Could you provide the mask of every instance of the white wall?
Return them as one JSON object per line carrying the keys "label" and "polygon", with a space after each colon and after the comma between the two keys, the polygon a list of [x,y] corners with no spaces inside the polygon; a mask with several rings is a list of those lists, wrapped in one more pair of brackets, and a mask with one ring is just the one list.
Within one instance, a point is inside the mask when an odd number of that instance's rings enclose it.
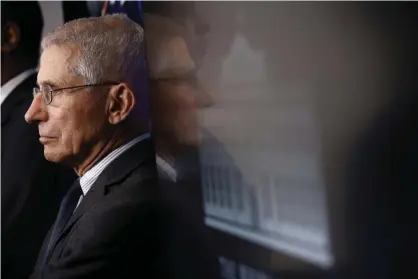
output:
{"label": "white wall", "polygon": [[40,4],[44,20],[44,25],[43,36],[44,36],[63,23],[63,19],[62,2],[60,1],[39,1]]}

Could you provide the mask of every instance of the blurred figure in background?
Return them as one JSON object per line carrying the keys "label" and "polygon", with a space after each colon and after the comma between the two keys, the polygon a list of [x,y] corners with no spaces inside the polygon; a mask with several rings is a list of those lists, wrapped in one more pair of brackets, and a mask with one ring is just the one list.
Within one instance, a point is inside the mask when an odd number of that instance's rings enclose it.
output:
{"label": "blurred figure in background", "polygon": [[[185,3],[175,2],[175,7],[169,2],[143,2],[143,6],[139,6],[140,1],[134,1],[121,3],[110,1],[104,4],[103,13],[125,12],[134,20],[143,24],[146,34],[147,59],[152,120],[152,129],[157,154],[156,159],[159,177],[160,190],[165,202],[166,209],[173,213],[176,217],[172,219],[172,229],[164,233],[165,246],[172,259],[171,266],[181,278],[217,278],[219,274],[215,253],[208,243],[208,230],[204,222],[203,196],[201,191],[198,149],[201,143],[201,135],[199,129],[197,111],[198,102],[209,103],[210,97],[201,86],[197,79],[196,72],[204,54],[204,48],[197,43],[199,36],[195,34],[196,18],[193,9],[193,3]],[[179,14],[180,9],[184,12]]]}
{"label": "blurred figure in background", "polygon": [[2,255],[2,278],[27,278],[31,272],[44,237],[55,217],[62,195],[75,177],[75,173],[70,169],[51,164],[44,159],[42,146],[39,141],[37,127],[26,124],[24,120],[24,115],[32,100],[33,87],[36,86],[36,69],[39,57],[39,50],[43,24],[42,14],[38,2],[9,2],[1,1],[2,15],[1,70],[1,146],[2,158],[1,173]]}
{"label": "blurred figure in background", "polygon": [[163,193],[169,204],[182,218],[176,221],[179,231],[171,231],[167,238],[178,239],[175,234],[182,235],[181,230],[188,231],[172,249],[173,256],[179,255],[177,266],[182,267],[184,278],[215,278],[219,275],[214,251],[209,246],[208,232],[204,222],[204,216],[203,197],[200,184],[199,149],[202,139],[199,129],[197,111],[198,97],[203,91],[196,77],[197,66],[186,40],[188,31],[171,17],[155,13],[147,13],[144,7],[144,26],[147,33],[147,56],[152,114],[152,124],[157,155],[157,164],[159,168],[160,183]]}
{"label": "blurred figure in background", "polygon": [[[186,247],[191,256],[186,258],[181,263],[189,273],[185,277],[204,278],[219,278],[219,273],[214,246],[209,245],[210,238],[208,229],[204,221],[204,211],[200,172],[199,155],[199,148],[202,143],[202,137],[199,127],[197,110],[199,106],[204,106],[211,104],[212,100],[198,80],[196,74],[205,53],[205,45],[196,43],[207,34],[195,34],[194,29],[199,23],[193,8],[195,3],[190,3],[170,2],[144,2],[144,26],[147,33],[147,57],[152,111],[152,122],[157,154],[157,165],[159,166],[160,184],[164,186],[164,194],[183,218],[179,225],[185,228],[190,228],[182,243],[177,244],[177,248],[172,250],[174,254],[181,250],[181,246]],[[188,243],[187,238],[193,240]]]}

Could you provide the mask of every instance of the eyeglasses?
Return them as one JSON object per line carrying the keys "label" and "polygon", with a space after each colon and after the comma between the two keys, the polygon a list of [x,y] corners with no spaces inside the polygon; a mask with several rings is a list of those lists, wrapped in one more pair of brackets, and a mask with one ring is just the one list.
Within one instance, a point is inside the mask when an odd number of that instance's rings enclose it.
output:
{"label": "eyeglasses", "polygon": [[68,87],[62,88],[52,89],[48,86],[47,86],[41,90],[41,89],[37,87],[33,88],[33,95],[34,99],[35,97],[38,93],[41,93],[43,101],[46,105],[50,104],[52,102],[53,94],[53,93],[64,90],[75,89],[81,89],[87,87],[106,86],[110,86],[120,84],[116,82],[105,82],[107,83],[91,84],[83,85]]}

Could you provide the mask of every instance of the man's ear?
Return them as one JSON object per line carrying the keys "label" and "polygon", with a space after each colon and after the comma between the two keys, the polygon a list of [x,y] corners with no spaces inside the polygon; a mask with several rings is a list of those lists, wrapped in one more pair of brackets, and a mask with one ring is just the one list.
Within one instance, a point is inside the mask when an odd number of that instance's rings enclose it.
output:
{"label": "man's ear", "polygon": [[16,49],[18,45],[20,42],[20,29],[18,25],[14,23],[10,22],[5,24],[2,29],[2,34],[1,51],[4,52],[10,52],[15,49]]}
{"label": "man's ear", "polygon": [[134,108],[136,104],[136,100],[135,95],[126,83],[122,83],[117,85],[116,85],[111,88],[109,94],[108,110],[109,116],[109,122],[112,124],[117,124],[125,120]]}

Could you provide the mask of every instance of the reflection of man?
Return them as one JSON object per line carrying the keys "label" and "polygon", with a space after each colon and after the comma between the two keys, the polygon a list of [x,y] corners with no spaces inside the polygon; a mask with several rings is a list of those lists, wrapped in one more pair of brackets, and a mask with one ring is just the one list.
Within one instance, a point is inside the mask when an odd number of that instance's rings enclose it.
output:
{"label": "reflection of man", "polygon": [[[183,251],[176,264],[180,273],[186,278],[215,278],[219,276],[215,253],[209,247],[207,235],[207,228],[204,223],[203,200],[200,184],[198,149],[201,143],[201,136],[198,128],[197,113],[197,100],[196,96],[200,93],[196,77],[196,62],[190,52],[190,46],[187,42],[187,29],[172,17],[166,15],[164,9],[157,9],[154,5],[149,13],[144,4],[143,22],[147,33],[147,58],[150,80],[150,92],[152,108],[152,121],[157,153],[157,164],[159,168],[160,184],[168,205],[183,218],[177,223],[179,231],[166,237],[178,240],[173,246],[173,253]],[[179,238],[174,235],[181,235],[183,231],[188,231]]]}
{"label": "reflection of man", "polygon": [[2,15],[1,74],[1,110],[2,116],[1,150],[2,154],[1,163],[1,183],[2,191],[1,196],[2,232],[2,278],[24,278],[29,275],[34,264],[43,239],[55,217],[62,195],[76,175],[73,171],[50,163],[45,160],[36,127],[32,127],[24,122],[24,115],[32,100],[32,90],[36,83],[36,68],[39,56],[39,47],[43,24],[42,15],[38,2],[9,2],[1,1]]}
{"label": "reflection of man", "polygon": [[40,88],[35,90],[34,100],[25,117],[27,121],[37,124],[43,145],[45,157],[51,161],[68,165],[73,168],[79,176],[62,201],[55,223],[45,239],[32,278],[175,278],[166,256],[169,249],[163,241],[163,234],[170,231],[165,220],[171,221],[169,214],[158,202],[159,191],[157,187],[154,152],[148,134],[149,124],[147,95],[137,78],[143,73],[143,29],[124,15],[114,15],[72,21],[58,28],[44,39],[38,81]]}
{"label": "reflection of man", "polygon": [[[146,32],[148,75],[150,79],[149,87],[151,92],[152,122],[155,144],[157,152],[157,162],[160,186],[167,210],[172,213],[172,228],[165,235],[165,245],[173,260],[169,267],[177,273],[180,278],[216,278],[218,275],[216,259],[209,249],[206,237],[201,191],[199,183],[199,170],[197,153],[200,142],[200,135],[198,128],[196,109],[197,82],[195,74],[197,69],[194,59],[191,55],[187,39],[187,28],[165,13],[169,2],[143,2],[144,6],[140,7],[138,1],[119,3],[111,1],[104,4],[105,13],[123,12],[135,20],[144,23]],[[142,11],[142,7],[145,13],[141,15],[138,20],[133,14],[133,10]]]}

